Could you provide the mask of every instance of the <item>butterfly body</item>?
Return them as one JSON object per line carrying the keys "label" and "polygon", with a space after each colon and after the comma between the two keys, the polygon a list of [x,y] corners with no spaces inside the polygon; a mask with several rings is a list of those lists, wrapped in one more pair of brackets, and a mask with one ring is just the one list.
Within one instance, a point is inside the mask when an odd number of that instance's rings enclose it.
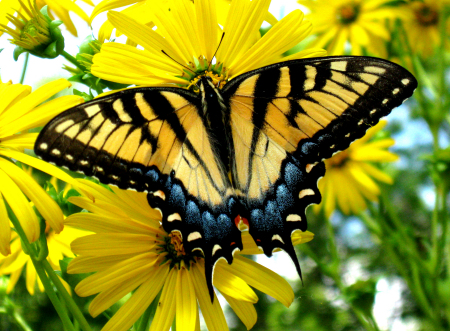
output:
{"label": "butterfly body", "polygon": [[222,258],[231,263],[235,252],[242,249],[241,234],[236,222],[245,217],[255,243],[269,256],[278,248],[285,250],[292,258],[300,274],[300,269],[291,240],[292,232],[306,229],[305,207],[322,199],[316,183],[325,173],[324,160],[364,135],[366,130],[412,94],[417,84],[413,76],[398,65],[379,59],[364,57],[329,57],[283,62],[248,72],[232,79],[220,90],[206,75],[198,81],[199,92],[195,93],[181,88],[153,87],[129,89],[96,99],[68,110],[55,118],[43,129],[36,142],[35,149],[37,155],[58,165],[96,177],[103,183],[116,185],[121,188],[147,192],[149,205],[161,211],[163,228],[168,232],[177,231],[181,233],[186,252],[201,250],[205,258],[206,281],[213,298],[212,276],[215,263]]}

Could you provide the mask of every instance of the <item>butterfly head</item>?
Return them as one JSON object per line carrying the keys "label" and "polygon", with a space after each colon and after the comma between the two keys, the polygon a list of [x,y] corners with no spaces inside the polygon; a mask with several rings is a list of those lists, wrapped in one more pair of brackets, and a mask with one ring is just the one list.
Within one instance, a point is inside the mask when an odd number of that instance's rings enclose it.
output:
{"label": "butterfly head", "polygon": [[213,69],[214,70],[208,71],[200,71],[195,74],[197,75],[190,78],[190,83],[187,88],[194,91],[195,92],[200,92],[200,86],[203,81],[203,85],[207,80],[211,81],[214,86],[219,89],[222,89],[225,84],[226,84],[227,80],[226,75],[222,72],[217,71]]}
{"label": "butterfly head", "polygon": [[220,90],[220,83],[216,85],[215,82],[211,76],[202,76],[197,82],[197,86],[199,90],[201,96],[201,100],[203,113],[205,115],[209,112],[216,110],[218,111],[222,109],[223,113],[226,109]]}

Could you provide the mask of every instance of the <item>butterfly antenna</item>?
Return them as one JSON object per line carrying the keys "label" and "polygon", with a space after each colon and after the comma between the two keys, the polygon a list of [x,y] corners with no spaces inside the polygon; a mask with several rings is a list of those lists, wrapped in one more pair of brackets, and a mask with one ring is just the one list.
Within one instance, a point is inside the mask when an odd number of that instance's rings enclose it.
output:
{"label": "butterfly antenna", "polygon": [[221,38],[214,54],[209,63],[208,68],[207,70],[209,71],[211,67],[212,62],[217,53],[224,38],[225,33],[223,31]]}
{"label": "butterfly antenna", "polygon": [[161,52],[172,60],[176,63],[180,65],[195,75],[196,74],[195,71],[194,71],[185,65],[184,65],[177,61],[172,57],[169,55],[163,50],[161,50]]}

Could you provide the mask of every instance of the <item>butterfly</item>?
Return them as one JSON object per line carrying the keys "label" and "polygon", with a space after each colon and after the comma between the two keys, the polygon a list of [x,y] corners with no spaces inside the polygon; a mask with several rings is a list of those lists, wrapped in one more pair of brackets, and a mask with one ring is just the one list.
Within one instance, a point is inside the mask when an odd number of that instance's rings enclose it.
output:
{"label": "butterfly", "polygon": [[221,258],[232,264],[234,253],[243,248],[239,223],[244,221],[257,246],[269,257],[275,249],[282,249],[290,255],[300,276],[301,271],[290,236],[296,230],[306,231],[307,226],[305,212],[306,206],[322,201],[316,182],[326,173],[323,160],[348,147],[354,140],[362,137],[368,129],[411,96],[417,85],[416,79],[405,69],[393,63],[378,58],[345,56],[294,60],[274,64],[239,75],[220,88],[206,74],[197,81],[198,92],[173,87],[142,87],[119,91],[74,107],[62,113],[49,122],[40,133],[35,144],[35,153],[43,159],[99,179],[102,183],[147,193],[148,203],[162,213],[162,225],[167,232],[177,231],[181,234],[186,252],[202,251],[205,261],[205,276],[212,301],[214,296],[212,281],[214,265]]}

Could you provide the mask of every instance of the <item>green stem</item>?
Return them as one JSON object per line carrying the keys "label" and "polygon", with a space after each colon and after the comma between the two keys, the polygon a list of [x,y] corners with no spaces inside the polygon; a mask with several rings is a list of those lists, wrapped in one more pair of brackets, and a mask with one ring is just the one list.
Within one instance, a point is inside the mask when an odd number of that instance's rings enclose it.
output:
{"label": "green stem", "polygon": [[[433,276],[430,272],[430,268],[426,265],[420,255],[417,251],[416,246],[412,239],[401,224],[388,199],[382,194],[382,200],[384,204],[384,208],[387,212],[387,216],[391,219],[393,227],[387,224],[384,217],[380,213],[372,212],[377,216],[378,222],[382,230],[381,234],[379,238],[382,243],[383,247],[388,253],[391,261],[396,265],[397,269],[407,283],[410,290],[422,310],[434,325],[436,330],[440,330],[439,316],[435,314],[436,309],[439,309],[439,305],[436,307],[436,301],[428,297],[426,291],[426,280],[431,279],[434,281]],[[436,297],[438,293],[433,289],[434,294],[431,294],[431,297]],[[399,238],[394,237],[399,234]],[[364,214],[362,219],[365,219]],[[400,246],[399,242],[403,243]]]}
{"label": "green stem", "polygon": [[73,64],[78,68],[84,72],[85,70],[85,68],[76,60],[77,59],[65,51],[64,50],[61,54],[64,58]]}
{"label": "green stem", "polygon": [[25,77],[25,76],[27,69],[29,57],[29,53],[27,51],[25,54],[25,58],[23,67],[20,80],[20,84],[23,84]]}
{"label": "green stem", "polygon": [[439,213],[441,202],[440,203],[441,198],[440,191],[441,191],[439,183],[435,183],[435,189],[436,193],[435,200],[435,205],[432,214],[430,227],[431,237],[431,263],[432,267],[431,269],[434,275],[439,275],[440,259],[442,254],[441,249],[439,237],[439,223],[440,213]]}
{"label": "green stem", "polygon": [[422,303],[422,307],[434,325],[434,330],[440,330],[441,328],[439,316],[439,311],[440,307],[438,305],[437,310],[429,303],[433,300],[428,300],[427,296],[424,290],[424,286],[423,286],[418,268],[415,264],[411,264],[413,286],[416,294],[416,298],[419,298]]}
{"label": "green stem", "polygon": [[14,311],[13,317],[17,325],[18,325],[25,331],[32,331],[32,330],[28,325],[21,315],[16,311]]}
{"label": "green stem", "polygon": [[26,235],[20,223],[16,217],[9,217],[16,231],[20,237],[22,245],[24,245],[29,255],[39,277],[49,298],[51,301],[61,320],[65,329],[69,331],[75,331],[75,330],[69,318],[69,317],[61,307],[61,303],[56,294],[46,274],[42,265],[42,261],[36,260],[37,253],[35,248],[30,244]]}
{"label": "green stem", "polygon": [[58,298],[46,274],[41,261],[37,261],[32,255],[31,259],[38,275],[44,287],[47,294],[59,316],[63,324],[65,330],[76,331],[70,319],[62,305],[61,301]]}
{"label": "green stem", "polygon": [[[342,281],[340,273],[340,259],[336,242],[334,229],[329,217],[324,217],[326,223],[330,252],[332,259],[332,266],[329,271],[331,272],[331,276],[342,294],[344,294],[344,298],[347,290],[345,285]],[[367,330],[380,331],[375,321],[372,316],[367,316],[367,314],[354,305],[354,303],[350,300],[346,300],[349,305],[362,326]],[[318,265],[322,266],[322,262]],[[373,323],[370,323],[371,319]]]}
{"label": "green stem", "polygon": [[5,297],[5,301],[4,302],[8,307],[9,308],[1,307],[0,308],[0,315],[4,314],[5,315],[12,317],[14,323],[22,329],[20,330],[27,331],[32,331],[32,329],[31,329],[23,318],[17,311],[15,303],[8,297]]}
{"label": "green stem", "polygon": [[57,288],[58,292],[62,297],[65,303],[68,307],[73,316],[79,323],[82,330],[87,331],[91,331],[90,327],[79,308],[74,301],[65,288],[51,266],[47,260],[45,260],[42,262],[45,270],[49,276],[56,288]]}
{"label": "green stem", "polygon": [[386,228],[385,233],[388,237],[392,234],[399,234],[403,243],[402,244],[401,248],[405,251],[406,255],[410,257],[415,261],[419,263],[421,267],[428,270],[428,269],[420,255],[417,249],[416,244],[413,238],[408,234],[407,229],[401,221],[398,216],[394,208],[391,203],[392,201],[387,195],[383,189],[381,196],[383,204],[388,216],[392,223],[393,227],[386,224],[385,219],[381,214],[378,218],[380,224]]}
{"label": "green stem", "polygon": [[340,260],[336,243],[335,239],[335,235],[333,226],[331,223],[330,218],[326,217],[324,217],[326,224],[329,245],[331,256],[333,260],[332,264],[335,269],[336,273],[339,274],[340,266]]}

